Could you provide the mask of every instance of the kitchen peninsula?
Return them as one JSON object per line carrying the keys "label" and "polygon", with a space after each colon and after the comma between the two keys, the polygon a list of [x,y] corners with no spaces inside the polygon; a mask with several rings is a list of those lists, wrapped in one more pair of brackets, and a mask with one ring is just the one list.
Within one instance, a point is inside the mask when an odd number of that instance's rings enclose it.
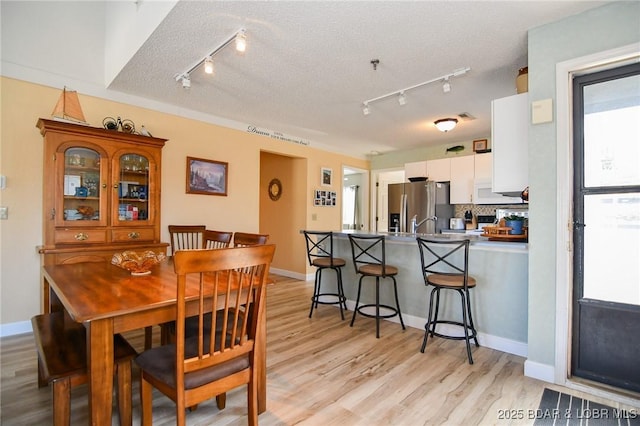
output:
{"label": "kitchen peninsula", "polygon": [[[477,286],[471,290],[471,303],[474,321],[481,345],[521,356],[527,356],[528,310],[528,243],[488,241],[484,236],[432,234],[433,237],[451,239],[470,238],[469,272],[477,281]],[[397,267],[399,271],[397,277],[400,306],[405,324],[417,328],[424,329],[428,307],[429,288],[425,286],[422,276],[420,256],[416,236],[428,237],[424,234],[381,232],[376,235],[386,235],[386,262]],[[373,234],[359,231],[336,231],[334,235],[334,255],[348,261],[343,271],[343,284],[348,307],[352,310],[356,299],[358,279],[353,266],[351,249],[348,234]],[[442,294],[440,318],[457,318],[459,314],[459,299]],[[368,304],[375,299],[375,285],[363,285],[361,300]],[[392,285],[380,285],[380,300],[393,301]],[[335,281],[335,274],[327,273],[323,276],[328,289]],[[418,351],[420,342],[415,342]],[[392,321],[398,321],[396,316]]]}

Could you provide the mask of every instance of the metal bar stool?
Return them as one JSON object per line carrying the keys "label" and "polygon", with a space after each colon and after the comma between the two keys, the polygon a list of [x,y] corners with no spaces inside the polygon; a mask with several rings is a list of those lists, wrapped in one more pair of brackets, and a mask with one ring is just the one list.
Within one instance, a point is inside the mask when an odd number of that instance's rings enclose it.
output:
{"label": "metal bar stool", "polygon": [[[397,283],[395,277],[398,272],[397,267],[386,264],[385,249],[385,236],[378,236],[349,235],[355,271],[361,275],[359,282],[356,304],[350,326],[353,326],[357,313],[367,317],[376,318],[376,338],[379,338],[379,324],[380,318],[389,318],[398,316],[403,330],[405,329],[400,309],[397,288]],[[359,306],[362,284],[364,277],[375,277],[376,289],[376,299],[375,304],[364,304]],[[391,278],[393,283],[396,306],[394,307],[380,303],[379,296],[380,278]],[[367,313],[363,310],[370,307],[375,307],[375,315]],[[380,308],[384,308],[392,312],[386,314],[380,314]]]}
{"label": "metal bar stool", "polygon": [[[314,287],[314,293],[311,299],[311,306],[308,318],[312,318],[313,310],[318,308],[318,304],[326,304],[339,305],[342,320],[344,320],[344,312],[347,308],[343,289],[341,268],[347,264],[344,259],[334,257],[333,244],[333,232],[311,231],[303,231],[306,242],[307,254],[310,266],[316,267]],[[337,276],[337,288],[335,293],[331,292],[321,292],[321,283],[322,271],[325,269],[331,269],[335,271]],[[330,297],[330,300],[322,299],[327,296]]]}
{"label": "metal bar stool", "polygon": [[[422,272],[426,286],[434,286],[430,294],[429,309],[421,351],[424,354],[429,335],[455,340],[465,340],[469,363],[473,364],[470,342],[472,338],[478,348],[477,332],[473,322],[470,304],[469,289],[476,287],[476,279],[468,275],[469,239],[457,240],[430,239],[418,237],[417,240],[420,251]],[[461,298],[462,316],[462,322],[438,319],[438,315],[441,290],[451,290],[459,294]],[[459,337],[435,332],[437,324],[447,324],[462,327],[464,335]]]}

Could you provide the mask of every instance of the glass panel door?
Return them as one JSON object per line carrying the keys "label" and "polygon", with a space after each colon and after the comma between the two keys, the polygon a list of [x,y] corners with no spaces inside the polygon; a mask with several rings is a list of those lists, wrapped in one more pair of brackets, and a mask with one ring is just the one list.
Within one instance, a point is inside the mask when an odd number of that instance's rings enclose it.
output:
{"label": "glass panel door", "polygon": [[64,152],[63,201],[63,221],[75,223],[79,221],[96,221],[101,219],[101,190],[100,177],[101,157],[99,153],[91,149],[80,147],[71,147]]}
{"label": "glass panel door", "polygon": [[574,153],[575,157],[574,200],[574,267],[572,349],[572,375],[640,393],[640,370],[637,365],[637,357],[640,344],[640,63],[578,77],[574,81]]}
{"label": "glass panel door", "polygon": [[118,221],[122,222],[133,223],[143,221],[147,221],[149,217],[149,162],[148,158],[142,155],[134,153],[126,153],[119,158],[118,205]]}

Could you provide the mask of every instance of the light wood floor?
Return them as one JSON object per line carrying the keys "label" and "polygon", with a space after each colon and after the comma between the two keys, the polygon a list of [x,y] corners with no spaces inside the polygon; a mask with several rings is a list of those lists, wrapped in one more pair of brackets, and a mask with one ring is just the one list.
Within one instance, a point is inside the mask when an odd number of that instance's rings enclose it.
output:
{"label": "light wood floor", "polygon": [[[409,328],[403,332],[399,324],[382,321],[380,339],[375,339],[375,320],[358,316],[353,328],[349,327],[350,315],[342,322],[335,306],[321,306],[309,320],[308,313],[313,284],[275,276],[277,284],[268,288],[268,410],[259,417],[261,425],[452,425],[533,424],[527,410],[536,410],[544,387],[575,394],[579,393],[523,376],[524,358],[481,347],[473,350],[475,365],[468,365],[463,341],[431,340],[424,355],[419,352],[423,331]],[[28,334],[1,339],[1,389],[0,424],[5,425],[42,425],[51,423],[51,392],[49,388],[38,389],[36,382],[37,365],[33,337]],[[247,425],[245,387],[228,393],[226,410],[218,411],[214,400],[200,405],[196,411],[186,414],[189,425]],[[154,391],[153,412],[155,425],[171,425],[175,423],[175,407],[169,399]],[[87,387],[82,385],[72,391],[72,425],[87,424]],[[138,370],[134,367],[134,424],[139,424]],[[143,341],[141,331],[125,334],[140,351]],[[515,421],[500,418],[500,414],[511,409],[525,418]]]}

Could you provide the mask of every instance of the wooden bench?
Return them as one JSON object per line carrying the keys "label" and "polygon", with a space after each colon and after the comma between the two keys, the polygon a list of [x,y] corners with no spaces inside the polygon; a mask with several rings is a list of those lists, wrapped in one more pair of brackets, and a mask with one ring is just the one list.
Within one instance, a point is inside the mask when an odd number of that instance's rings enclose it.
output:
{"label": "wooden bench", "polygon": [[[53,385],[53,425],[58,426],[70,424],[70,393],[71,387],[86,383],[88,378],[87,371],[86,340],[86,328],[81,324],[75,323],[62,312],[37,315],[31,319],[38,355],[39,382],[45,382]],[[118,408],[121,425],[132,425],[132,392],[131,361],[137,354],[134,348],[120,335],[114,335],[114,348],[115,370],[117,377]]]}

